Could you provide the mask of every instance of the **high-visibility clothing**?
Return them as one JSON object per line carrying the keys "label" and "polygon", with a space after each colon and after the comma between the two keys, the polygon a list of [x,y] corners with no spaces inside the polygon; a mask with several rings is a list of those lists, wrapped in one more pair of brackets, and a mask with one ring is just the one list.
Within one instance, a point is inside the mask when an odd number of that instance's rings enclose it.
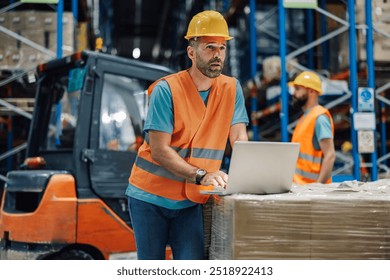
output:
{"label": "high-visibility clothing", "polygon": [[[316,182],[320,173],[323,156],[322,151],[314,148],[313,141],[313,137],[315,133],[315,126],[317,117],[323,114],[327,115],[330,121],[332,128],[332,135],[334,135],[334,126],[331,114],[327,109],[319,105],[313,107],[307,115],[302,116],[299,120],[292,137],[292,142],[296,142],[300,143],[300,150],[293,181],[298,184],[306,184]],[[329,178],[326,183],[331,183],[331,178]]]}
{"label": "high-visibility clothing", "polygon": [[[186,161],[192,165],[210,172],[218,171],[220,168],[229,134],[231,123],[233,117],[236,97],[236,80],[223,74],[213,80],[206,107],[187,70],[161,78],[168,83],[172,93],[174,126],[171,141],[171,147]],[[174,200],[181,200],[188,199],[197,203],[205,203],[209,196],[200,194],[198,185],[173,174],[153,160],[151,156],[151,149],[146,138],[139,150],[138,155],[128,181],[135,186],[150,193]],[[150,93],[156,83],[149,88]]]}

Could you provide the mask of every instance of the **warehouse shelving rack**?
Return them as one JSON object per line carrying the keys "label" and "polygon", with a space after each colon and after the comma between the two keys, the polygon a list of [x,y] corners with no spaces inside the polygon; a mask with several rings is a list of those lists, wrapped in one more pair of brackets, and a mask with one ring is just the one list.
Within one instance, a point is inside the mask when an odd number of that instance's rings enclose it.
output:
{"label": "warehouse shelving rack", "polygon": [[[366,30],[366,40],[367,44],[366,53],[366,61],[367,77],[366,87],[374,89],[375,97],[379,103],[379,108],[382,112],[385,105],[390,105],[390,100],[385,98],[382,93],[386,90],[390,88],[390,83],[376,89],[375,80],[373,46],[373,33],[374,31],[388,37],[390,36],[377,28],[373,27],[372,16],[372,4],[371,0],[365,0],[366,22],[364,25],[356,25],[355,18],[355,0],[349,0],[346,2],[347,20],[342,19],[330,13],[325,10],[326,0],[320,0],[319,7],[312,10],[321,14],[321,37],[316,39],[309,36],[307,44],[295,50],[288,52],[286,36],[286,8],[284,8],[283,0],[278,0],[277,4],[278,10],[278,37],[280,45],[279,50],[279,54],[281,61],[281,75],[280,79],[281,95],[281,110],[280,115],[281,141],[289,141],[289,136],[297,122],[289,122],[288,101],[287,74],[286,61],[303,53],[310,55],[306,66],[292,62],[296,68],[302,71],[311,69],[313,65],[311,58],[313,47],[321,46],[322,52],[322,67],[327,65],[326,58],[328,51],[326,43],[328,40],[344,32],[348,32],[349,44],[349,91],[326,104],[325,107],[332,108],[345,102],[351,102],[350,120],[352,149],[352,160],[339,152],[338,159],[345,162],[343,166],[333,171],[334,176],[345,170],[352,168],[353,174],[340,176],[335,180],[354,179],[361,180],[361,168],[371,168],[371,180],[374,181],[378,179],[378,168],[390,173],[390,168],[387,167],[386,162],[390,157],[390,153],[386,153],[386,122],[380,121],[381,158],[377,158],[377,143],[375,143],[375,151],[370,154],[371,162],[361,162],[361,155],[358,151],[358,145],[357,132],[354,128],[353,115],[359,111],[357,102],[358,98],[358,74],[357,43],[356,33],[359,28]],[[341,24],[341,27],[326,34],[325,17],[328,17]],[[251,61],[257,61],[257,53],[256,46],[251,46]],[[256,122],[252,123],[254,135],[254,140],[258,140],[258,127]],[[256,10],[256,1],[250,0],[250,13],[254,14]],[[251,109],[252,113],[257,111],[256,105],[257,101],[255,96],[251,101]],[[256,29],[256,24],[254,16],[250,16],[249,25],[253,27],[249,30]],[[250,42],[256,42],[257,38],[255,32],[250,31]],[[251,75],[253,79],[257,71],[256,67],[252,67]],[[312,13],[308,13],[308,18],[313,20]],[[374,112],[375,116],[378,111],[378,107]],[[326,81],[327,77],[321,77]],[[377,135],[376,130],[373,134]]]}
{"label": "warehouse shelving rack", "polygon": [[[329,17],[338,22],[343,26],[327,34],[322,34],[323,36],[288,54],[286,54],[285,45],[281,43],[280,46],[280,53],[281,57],[292,58],[313,48],[324,43],[330,39],[344,32],[349,31],[349,63],[350,79],[349,88],[350,92],[341,96],[330,104],[324,105],[329,109],[351,98],[352,110],[351,114],[357,111],[357,64],[355,22],[354,5],[354,1],[348,0],[347,4],[348,22],[333,15],[327,12],[322,8],[316,8],[315,10],[325,16]],[[286,61],[282,61],[281,73],[282,103],[282,113],[281,118],[282,126],[282,141],[288,141],[288,130],[291,132],[296,123],[288,124],[288,105],[287,107],[288,94],[286,68]],[[354,178],[360,178],[360,158],[357,149],[357,139],[356,132],[353,128],[353,118],[351,115],[351,130],[352,156],[354,160]],[[285,23],[282,16],[279,19],[280,32],[282,38],[284,33]],[[279,0],[279,14],[284,13],[283,1]],[[299,65],[295,65],[301,70],[310,70],[300,65]],[[341,169],[345,169],[344,165]],[[333,172],[337,174],[337,170]]]}
{"label": "warehouse shelving rack", "polygon": [[[387,152],[386,145],[387,140],[386,129],[386,120],[384,119],[385,111],[385,106],[390,104],[390,100],[384,96],[384,92],[390,88],[390,82],[389,82],[375,89],[375,97],[379,102],[379,109],[382,115],[380,123],[381,147],[381,156],[375,160],[375,158],[372,158],[372,162],[376,162],[378,168],[382,169],[388,174],[390,173],[390,169],[387,165],[387,161],[390,157],[390,153]],[[386,38],[390,38],[390,34],[373,26],[372,13],[372,9],[371,0],[366,0],[365,5],[366,12],[365,17],[366,17],[367,33],[367,42],[373,42],[373,35],[374,31],[378,34]],[[374,72],[374,68],[373,49],[372,44],[367,44],[367,61],[369,73],[368,74],[368,86],[374,88],[375,88]],[[390,14],[383,16],[383,19],[386,19],[390,18]]]}
{"label": "warehouse shelving rack", "polygon": [[[64,0],[58,0],[58,2],[55,6],[57,17],[57,49],[55,53],[48,49],[4,27],[0,26],[0,32],[1,32],[45,54],[52,58],[59,58],[63,56],[62,50],[63,40],[63,23],[62,21],[64,9]],[[32,114],[31,110],[18,106],[19,102],[15,99],[14,102],[4,99],[0,99],[0,105],[4,107],[10,114],[23,116],[28,119],[32,119]],[[13,136],[13,132],[11,128],[8,132],[8,151],[0,155],[0,163],[4,160],[8,160],[8,170],[10,161],[14,155],[26,149],[27,145],[25,142],[14,148],[12,144]],[[35,66],[21,70],[0,82],[0,87],[3,87],[20,78],[26,75],[30,75],[35,72],[36,66]],[[0,15],[16,8],[24,4],[22,1],[10,1],[9,5],[0,9]],[[78,0],[72,0],[72,9],[73,17],[77,20],[78,8]],[[0,180],[5,181],[7,180],[4,175],[0,174]]]}

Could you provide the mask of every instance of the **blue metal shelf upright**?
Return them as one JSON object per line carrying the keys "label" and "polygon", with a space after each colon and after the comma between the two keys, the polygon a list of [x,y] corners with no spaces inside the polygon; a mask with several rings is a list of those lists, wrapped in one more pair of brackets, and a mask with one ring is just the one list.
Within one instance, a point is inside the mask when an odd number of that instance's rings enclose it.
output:
{"label": "blue metal shelf upright", "polygon": [[[360,181],[360,172],[361,156],[358,151],[357,132],[354,127],[353,116],[358,111],[357,104],[358,81],[357,60],[357,47],[355,15],[355,0],[347,0],[347,5],[348,21],[342,19],[328,12],[322,8],[317,7],[314,10],[321,14],[321,23],[322,37],[314,40],[306,45],[289,53],[286,47],[286,24],[285,20],[286,8],[284,7],[283,0],[278,0],[279,10],[279,27],[280,47],[281,69],[281,79],[280,83],[281,91],[282,112],[280,117],[281,121],[281,129],[282,141],[289,141],[289,132],[291,133],[297,122],[289,123],[288,116],[288,97],[287,78],[286,61],[304,53],[308,53],[316,46],[322,45],[324,51],[322,55],[327,55],[326,41],[344,32],[348,32],[349,40],[349,91],[335,100],[324,106],[328,108],[331,108],[350,99],[351,105],[350,119],[353,164],[353,172],[352,177]],[[366,0],[367,49],[367,60],[368,78],[367,87],[375,88],[375,80],[373,66],[372,34],[371,7],[371,0]],[[326,28],[324,28],[325,21],[322,19],[327,16],[341,24],[341,27],[327,34],[324,34]],[[377,158],[376,151],[371,154],[371,163],[365,163],[365,167],[371,167],[371,180],[377,180]],[[293,65],[301,71],[306,70],[310,68],[299,64]],[[387,155],[378,161],[383,161],[389,157]],[[325,1],[321,1],[319,6],[324,6]],[[323,63],[327,57],[322,57]],[[346,162],[346,165],[351,165],[351,163]],[[313,63],[308,63],[308,67]],[[382,97],[377,95],[378,99]],[[325,76],[321,78],[327,79]]]}

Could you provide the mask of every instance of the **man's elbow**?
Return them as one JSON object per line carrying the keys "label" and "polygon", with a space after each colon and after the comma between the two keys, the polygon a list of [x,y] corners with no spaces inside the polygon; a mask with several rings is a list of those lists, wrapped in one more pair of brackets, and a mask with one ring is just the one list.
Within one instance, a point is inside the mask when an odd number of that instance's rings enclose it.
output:
{"label": "man's elbow", "polygon": [[158,149],[151,149],[151,156],[152,160],[160,164],[161,160],[163,156],[162,157],[162,152]]}

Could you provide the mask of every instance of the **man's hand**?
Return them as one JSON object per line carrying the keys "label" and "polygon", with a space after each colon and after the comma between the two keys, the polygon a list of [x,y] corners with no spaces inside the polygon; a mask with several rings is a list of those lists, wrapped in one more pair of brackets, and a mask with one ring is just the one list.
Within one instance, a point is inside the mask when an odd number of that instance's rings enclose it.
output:
{"label": "man's hand", "polygon": [[225,172],[221,171],[215,171],[217,172],[213,172],[207,173],[205,177],[201,180],[201,184],[207,186],[209,185],[220,186],[224,188],[226,188],[228,177],[228,176]]}

